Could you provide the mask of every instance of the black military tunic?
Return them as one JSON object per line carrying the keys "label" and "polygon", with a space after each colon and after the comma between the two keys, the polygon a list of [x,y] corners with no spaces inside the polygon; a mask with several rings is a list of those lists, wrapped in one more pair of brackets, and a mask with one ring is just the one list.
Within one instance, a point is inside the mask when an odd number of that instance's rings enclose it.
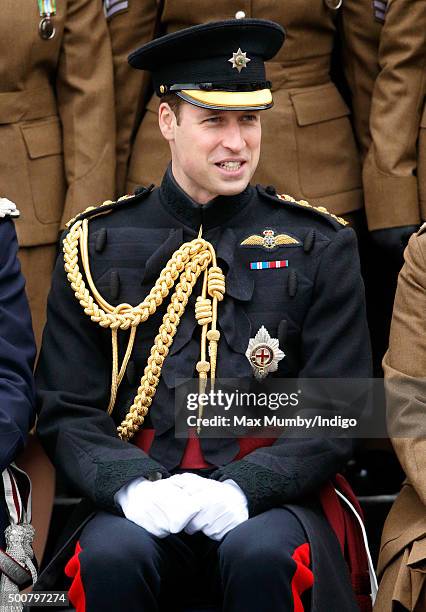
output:
{"label": "black military tunic", "polygon": [[[31,322],[31,317],[25,293],[25,282],[20,270],[17,254],[18,247],[15,230],[11,219],[6,216],[0,219],[0,420],[1,424],[0,473],[15,459],[17,454],[24,446],[27,436],[35,415],[35,398],[32,372],[35,356],[35,345]],[[1,481],[0,512],[0,546],[4,546],[4,531],[9,522],[3,491],[3,485]]]}
{"label": "black military tunic", "polygon": [[[135,306],[145,298],[174,251],[184,242],[196,237],[202,225],[203,237],[214,245],[218,261],[226,276],[226,295],[218,310],[218,327],[221,331],[217,377],[233,378],[253,376],[251,366],[245,354],[249,341],[263,324],[287,355],[280,362],[275,376],[313,378],[370,377],[370,352],[355,234],[329,215],[304,205],[279,199],[272,188],[249,186],[238,196],[219,196],[202,207],[190,199],[175,182],[169,168],[160,187],[117,204],[109,214],[94,216],[89,222],[89,250],[91,273],[98,291],[113,305],[125,302]],[[116,430],[131,405],[167,304],[138,328],[133,354],[119,391],[112,417],[107,414],[110,386],[111,358],[111,333],[91,321],[73,295],[60,257],[57,263],[48,308],[48,320],[37,374],[40,414],[38,432],[52,460],[80,495],[88,498],[98,508],[117,513],[113,494],[136,476],[169,475],[181,463],[186,441],[174,437],[174,392],[176,380],[193,376],[199,353],[199,336],[192,306],[188,305],[164,365],[147,424],[155,429],[155,438],[148,456],[134,445],[120,440]],[[338,554],[338,546],[314,500],[316,492],[340,469],[351,455],[352,445],[348,439],[280,439],[271,446],[256,450],[234,462],[240,447],[235,439],[200,440],[205,460],[217,468],[210,477],[217,479],[232,478],[247,495],[250,516],[288,503],[300,519],[312,543],[313,559],[318,579],[313,589],[312,610],[323,610],[328,597],[346,610],[356,610],[356,604],[340,585],[344,565]],[[261,235],[266,228],[295,237],[295,244],[268,251],[261,246],[247,247],[241,243],[252,235]],[[288,267],[253,271],[249,264],[258,260],[271,260],[288,259]],[[322,555],[336,554],[336,575],[321,576],[319,561]],[[40,587],[48,588],[54,572],[50,566]],[[124,336],[119,348],[124,352]]]}

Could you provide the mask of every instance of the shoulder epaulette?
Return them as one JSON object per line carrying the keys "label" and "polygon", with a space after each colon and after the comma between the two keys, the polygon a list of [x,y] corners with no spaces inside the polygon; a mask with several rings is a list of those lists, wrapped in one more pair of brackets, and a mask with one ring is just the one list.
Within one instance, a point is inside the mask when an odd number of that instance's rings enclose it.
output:
{"label": "shoulder epaulette", "polygon": [[291,206],[305,209],[317,214],[332,223],[335,228],[335,222],[342,226],[348,225],[348,223],[345,219],[330,212],[323,206],[314,206],[305,200],[297,200],[291,196],[286,194],[278,194],[274,188],[263,188],[262,186],[258,186],[258,192],[274,201],[278,201],[285,202]]}
{"label": "shoulder epaulette", "polygon": [[19,217],[20,213],[15,204],[11,201],[9,199],[0,197],[0,219],[7,217]]}
{"label": "shoulder epaulette", "polygon": [[144,200],[154,188],[153,184],[148,187],[138,188],[134,195],[125,195],[117,199],[116,201],[108,200],[97,206],[90,206],[70,220],[66,223],[66,227],[69,228],[77,221],[93,217],[99,215],[107,213],[122,207],[122,206],[131,204]]}

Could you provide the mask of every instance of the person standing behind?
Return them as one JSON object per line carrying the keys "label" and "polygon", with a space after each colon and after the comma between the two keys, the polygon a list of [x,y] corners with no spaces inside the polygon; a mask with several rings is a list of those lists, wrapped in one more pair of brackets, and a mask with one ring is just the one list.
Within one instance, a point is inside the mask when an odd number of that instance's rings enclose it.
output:
{"label": "person standing behind", "polygon": [[[0,472],[4,471],[16,458],[19,451],[23,449],[27,436],[35,417],[35,393],[32,372],[35,355],[35,347],[30,314],[24,288],[24,282],[17,257],[17,243],[15,229],[11,218],[19,215],[14,204],[5,198],[0,197],[0,423],[1,444],[0,449]],[[5,543],[4,532],[9,523],[7,506],[4,497],[3,483],[0,478],[0,547],[4,549]]]}
{"label": "person standing behind", "polygon": [[395,451],[407,477],[386,521],[382,536],[378,567],[380,586],[374,612],[384,612],[408,610],[412,612],[423,612],[426,608],[426,542],[425,538],[426,522],[426,439],[425,416],[426,340],[424,332],[425,324],[426,266],[426,224],[412,237],[405,252],[405,263],[399,276],[392,321],[389,347],[383,362],[386,383],[388,428]]}
{"label": "person standing behind", "polygon": [[354,123],[363,161],[363,184],[366,216],[370,239],[366,256],[366,271],[365,275],[370,328],[372,332],[376,374],[381,375],[381,362],[387,347],[390,323],[398,273],[403,263],[403,252],[410,236],[426,218],[426,109],[425,105],[426,85],[426,3],[421,0],[345,0],[341,15],[345,71],[353,102]]}
{"label": "person standing behind", "polygon": [[387,0],[372,2],[368,0],[346,0],[342,13],[346,73],[353,101],[355,123],[363,157],[363,182],[367,220],[373,241],[402,265],[403,252],[409,237],[426,217],[426,140],[424,132],[426,119],[425,97],[426,93],[426,5],[423,0]]}
{"label": "person standing behind", "polygon": [[288,3],[274,3],[263,0],[253,3],[246,0],[219,0],[214,3],[195,3],[189,0],[122,2],[104,1],[113,48],[117,118],[117,195],[132,192],[137,185],[159,184],[170,158],[170,151],[158,132],[157,112],[159,103],[152,91],[149,75],[145,72],[135,76],[126,62],[126,57],[134,47],[159,36],[190,26],[220,19],[265,18],[280,23],[288,34],[286,45],[267,66],[266,78],[273,83],[274,107],[262,121],[264,146],[254,182],[269,185],[320,205],[341,216],[362,208],[360,163],[349,118],[349,110],[330,76],[331,55],[335,37],[339,0],[300,0]]}
{"label": "person standing behind", "polygon": [[37,344],[40,344],[45,317],[45,305],[56,253],[58,234],[68,219],[84,206],[97,202],[99,197],[111,198],[114,190],[115,139],[111,49],[100,0],[28,0],[22,10],[14,0],[3,0],[1,4],[0,37],[0,141],[2,145],[0,160],[0,194],[16,203],[21,211],[21,220],[17,230],[20,247],[19,255],[25,278]]}

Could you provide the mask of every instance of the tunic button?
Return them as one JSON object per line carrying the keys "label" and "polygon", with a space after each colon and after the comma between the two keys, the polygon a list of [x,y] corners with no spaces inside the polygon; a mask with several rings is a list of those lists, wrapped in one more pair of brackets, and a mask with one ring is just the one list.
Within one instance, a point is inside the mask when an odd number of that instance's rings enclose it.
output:
{"label": "tunic button", "polygon": [[237,19],[244,19],[246,16],[245,12],[241,10],[236,12],[235,17]]}
{"label": "tunic button", "polygon": [[101,228],[96,238],[95,244],[95,248],[96,252],[100,253],[104,250],[107,240],[107,229],[105,228]]}
{"label": "tunic button", "polygon": [[120,292],[120,277],[118,272],[114,270],[111,271],[110,280],[110,294],[112,299],[114,300],[118,299]]}

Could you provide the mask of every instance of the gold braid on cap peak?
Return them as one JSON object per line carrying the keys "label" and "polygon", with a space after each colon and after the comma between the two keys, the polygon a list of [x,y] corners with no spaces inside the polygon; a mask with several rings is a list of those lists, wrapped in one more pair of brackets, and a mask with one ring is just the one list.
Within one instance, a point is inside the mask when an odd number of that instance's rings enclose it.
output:
{"label": "gold braid on cap peak", "polygon": [[276,198],[277,196],[281,200],[294,203],[305,208],[309,208],[331,217],[339,223],[344,226],[348,225],[348,221],[343,218],[336,215],[328,211],[326,207],[322,206],[314,206],[305,200],[297,200],[291,196],[286,194],[277,194]]}
{"label": "gold braid on cap peak", "polygon": [[[137,307],[123,302],[115,307],[106,302],[97,290],[91,275],[88,250],[89,218],[77,219],[71,226],[63,244],[64,265],[68,280],[85,314],[102,327],[111,329],[112,339],[112,371],[110,400],[107,412],[111,414],[115,404],[118,388],[123,378],[133,349],[137,327],[157,311],[173,287],[175,287],[161,325],[157,334],[134,400],[125,418],[117,429],[120,439],[130,440],[142,425],[152,403],[159,382],[164,361],[168,354],[190,296],[199,276],[204,273],[202,295],[197,299],[195,316],[202,327],[200,359],[196,365],[199,376],[200,392],[205,389],[209,371],[213,382],[215,377],[217,356],[217,345],[220,335],[216,327],[218,302],[224,299],[225,280],[222,270],[217,266],[215,250],[212,245],[201,237],[201,228],[198,238],[184,244],[173,253],[147,297]],[[130,330],[126,351],[120,367],[118,355],[118,330]],[[79,267],[79,255],[80,256],[88,288]],[[209,356],[207,361],[207,340]],[[99,212],[103,213],[101,204]]]}

